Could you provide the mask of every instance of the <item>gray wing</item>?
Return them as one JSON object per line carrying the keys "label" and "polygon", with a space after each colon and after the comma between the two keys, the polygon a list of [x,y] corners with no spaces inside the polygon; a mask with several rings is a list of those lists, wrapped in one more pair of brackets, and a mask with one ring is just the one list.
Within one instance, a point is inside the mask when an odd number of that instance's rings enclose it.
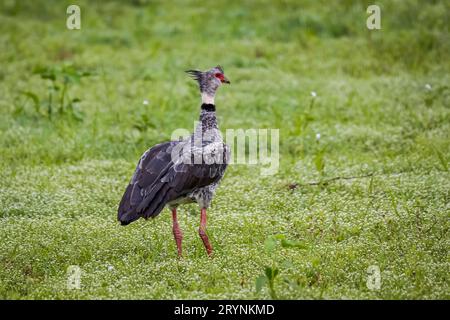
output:
{"label": "gray wing", "polygon": [[173,141],[154,146],[145,153],[141,158],[138,164],[135,172],[127,188],[119,205],[118,216],[118,220],[124,225],[136,220],[141,217],[148,218],[157,216],[168,202],[187,195],[190,192],[197,188],[203,187],[219,181],[222,177],[226,168],[229,157],[229,148],[221,142],[222,149],[218,148],[223,154],[223,162],[207,164],[203,159],[198,165],[194,161],[194,152],[190,153],[191,161],[180,161],[187,158],[180,157],[177,162],[172,161],[172,153],[176,147],[181,150],[181,144],[186,142]]}

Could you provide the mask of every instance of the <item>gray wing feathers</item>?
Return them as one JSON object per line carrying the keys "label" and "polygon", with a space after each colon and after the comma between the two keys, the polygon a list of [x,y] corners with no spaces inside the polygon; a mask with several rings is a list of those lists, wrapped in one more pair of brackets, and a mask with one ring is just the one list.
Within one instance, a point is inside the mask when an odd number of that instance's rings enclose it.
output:
{"label": "gray wing feathers", "polygon": [[122,224],[127,224],[139,218],[141,213],[137,209],[147,197],[158,190],[154,188],[159,186],[154,186],[160,175],[170,167],[171,160],[170,151],[174,144],[179,143],[175,141],[176,142],[168,142],[156,145],[143,154],[137,166],[135,172],[125,192],[119,205],[118,214],[118,220],[122,222]]}
{"label": "gray wing feathers", "polygon": [[202,164],[172,163],[171,154],[174,146],[182,142],[174,141],[165,143],[155,146],[146,152],[141,158],[131,181],[125,192],[119,207],[118,214],[118,220],[125,225],[141,217],[147,218],[152,217],[156,217],[162,210],[167,203],[180,197],[184,196],[196,188],[200,188],[219,181],[222,177],[226,168],[226,164],[229,156],[229,151],[226,145],[224,150],[225,163]]}

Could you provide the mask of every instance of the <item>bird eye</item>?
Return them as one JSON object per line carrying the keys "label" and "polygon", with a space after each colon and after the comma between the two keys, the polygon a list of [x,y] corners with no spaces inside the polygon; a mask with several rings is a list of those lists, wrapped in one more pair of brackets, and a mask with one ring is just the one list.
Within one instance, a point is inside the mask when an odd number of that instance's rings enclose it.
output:
{"label": "bird eye", "polygon": [[219,73],[216,73],[215,76],[216,78],[223,79],[223,74]]}

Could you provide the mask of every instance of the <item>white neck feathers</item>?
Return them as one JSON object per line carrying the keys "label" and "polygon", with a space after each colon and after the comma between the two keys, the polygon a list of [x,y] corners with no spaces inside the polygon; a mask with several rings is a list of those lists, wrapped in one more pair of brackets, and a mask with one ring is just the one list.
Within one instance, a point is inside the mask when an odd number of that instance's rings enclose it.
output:
{"label": "white neck feathers", "polygon": [[205,92],[203,92],[201,93],[202,103],[207,104],[214,104],[214,96],[209,95]]}

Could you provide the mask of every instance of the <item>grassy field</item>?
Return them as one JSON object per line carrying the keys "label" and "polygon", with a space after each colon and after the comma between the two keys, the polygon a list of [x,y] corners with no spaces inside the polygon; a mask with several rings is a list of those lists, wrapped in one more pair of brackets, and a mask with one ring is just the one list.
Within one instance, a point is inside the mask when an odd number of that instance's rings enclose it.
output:
{"label": "grassy field", "polygon": [[[448,1],[377,1],[381,8],[382,30],[369,31],[366,27],[368,1],[137,1],[76,1],[81,7],[81,30],[66,29],[66,7],[74,1],[7,1],[0,1],[0,299],[181,299],[273,299],[449,299],[450,123],[450,40],[449,36],[450,6]],[[180,225],[184,232],[184,259],[177,259],[168,209],[155,219],[122,227],[115,221],[118,203],[141,154],[153,144],[168,140],[176,128],[192,129],[198,117],[200,100],[196,85],[183,71],[190,68],[206,69],[221,63],[232,84],[219,90],[216,101],[221,129],[280,128],[280,169],[275,176],[260,176],[261,165],[230,165],[208,215],[208,231],[215,249],[214,258],[207,258],[198,234],[199,210],[193,205],[179,209]],[[73,264],[81,268],[81,290],[67,289],[67,268]],[[381,285],[378,291],[367,287],[371,265],[381,269]]]}

